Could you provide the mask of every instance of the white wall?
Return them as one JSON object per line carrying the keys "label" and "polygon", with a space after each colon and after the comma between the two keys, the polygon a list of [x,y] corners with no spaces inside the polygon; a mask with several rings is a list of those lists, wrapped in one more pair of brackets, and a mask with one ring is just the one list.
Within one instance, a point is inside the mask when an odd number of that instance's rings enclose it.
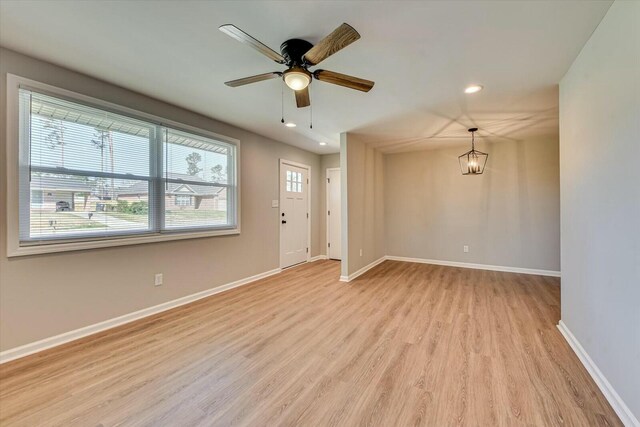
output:
{"label": "white wall", "polygon": [[618,1],[614,3],[561,82],[560,89],[560,146],[562,265],[562,320],[636,417],[640,419],[640,1]]}
{"label": "white wall", "polygon": [[[516,141],[501,140],[494,143],[479,142],[476,148],[489,154],[485,173],[477,176],[462,176],[457,156],[468,150],[469,146],[385,155],[385,230],[387,255],[415,258],[555,271],[560,271],[559,157],[557,136]],[[469,246],[469,253],[463,253],[463,245]]]}
{"label": "white wall", "polygon": [[[278,199],[279,159],[283,158],[310,165],[312,169],[312,237],[311,256],[321,254],[321,225],[324,221],[319,202],[325,196],[321,177],[320,156],[141,95],[84,75],[4,49],[0,49],[0,216],[0,350],[5,350],[172,300],[223,284],[277,268],[279,264],[279,226],[278,209],[271,208],[271,199]],[[8,183],[5,174],[6,144],[18,142],[6,140],[6,73],[11,73],[232,137],[241,140],[241,217],[242,234],[238,236],[215,237],[8,259],[6,255],[6,187],[17,183]],[[156,288],[152,285],[154,273],[164,272],[164,285]]]}

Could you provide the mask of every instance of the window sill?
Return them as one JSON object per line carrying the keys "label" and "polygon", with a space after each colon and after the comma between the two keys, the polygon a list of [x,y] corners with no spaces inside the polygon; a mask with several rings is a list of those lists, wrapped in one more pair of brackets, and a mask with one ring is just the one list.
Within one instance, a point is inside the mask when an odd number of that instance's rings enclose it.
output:
{"label": "window sill", "polygon": [[142,236],[131,236],[90,240],[44,244],[28,246],[10,247],[8,251],[8,257],[14,257],[63,252],[103,248],[134,245],[159,242],[191,239],[240,234],[240,228],[229,229],[171,233],[146,235]]}

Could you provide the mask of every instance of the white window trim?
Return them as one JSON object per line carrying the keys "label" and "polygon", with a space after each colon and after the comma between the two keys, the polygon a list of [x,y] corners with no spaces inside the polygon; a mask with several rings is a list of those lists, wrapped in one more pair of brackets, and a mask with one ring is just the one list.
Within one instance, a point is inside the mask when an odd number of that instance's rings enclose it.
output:
{"label": "white window trim", "polygon": [[[240,234],[241,226],[241,149],[239,140],[136,110],[15,75],[7,73],[6,173],[7,181],[7,256],[12,257],[120,246],[188,239]],[[128,115],[183,131],[190,132],[235,145],[236,167],[236,196],[235,207],[236,223],[235,227],[220,229],[168,232],[158,233],[154,232],[144,235],[123,236],[61,241],[37,245],[20,245],[19,226],[19,183],[20,173],[19,150],[19,89],[21,85],[51,95],[107,109],[116,113]]]}

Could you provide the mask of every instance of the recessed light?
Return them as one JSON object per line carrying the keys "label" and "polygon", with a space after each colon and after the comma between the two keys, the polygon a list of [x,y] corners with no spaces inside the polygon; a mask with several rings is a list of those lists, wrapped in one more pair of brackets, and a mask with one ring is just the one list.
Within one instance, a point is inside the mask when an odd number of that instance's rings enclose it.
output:
{"label": "recessed light", "polygon": [[324,146],[328,145],[327,144],[326,142],[319,142],[319,145]]}
{"label": "recessed light", "polygon": [[286,124],[285,122],[285,126],[291,128],[296,127],[296,124],[291,122],[287,122]]}
{"label": "recessed light", "polygon": [[464,92],[468,94],[476,93],[482,90],[483,88],[483,86],[474,84],[475,85],[470,85],[465,88]]}

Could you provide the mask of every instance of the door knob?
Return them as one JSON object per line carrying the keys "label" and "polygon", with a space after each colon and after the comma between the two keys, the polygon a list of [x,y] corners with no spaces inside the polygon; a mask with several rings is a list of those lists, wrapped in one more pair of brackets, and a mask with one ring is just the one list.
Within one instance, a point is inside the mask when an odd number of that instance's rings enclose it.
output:
{"label": "door knob", "polygon": [[287,223],[286,220],[282,220],[281,222],[282,224],[286,224]]}

